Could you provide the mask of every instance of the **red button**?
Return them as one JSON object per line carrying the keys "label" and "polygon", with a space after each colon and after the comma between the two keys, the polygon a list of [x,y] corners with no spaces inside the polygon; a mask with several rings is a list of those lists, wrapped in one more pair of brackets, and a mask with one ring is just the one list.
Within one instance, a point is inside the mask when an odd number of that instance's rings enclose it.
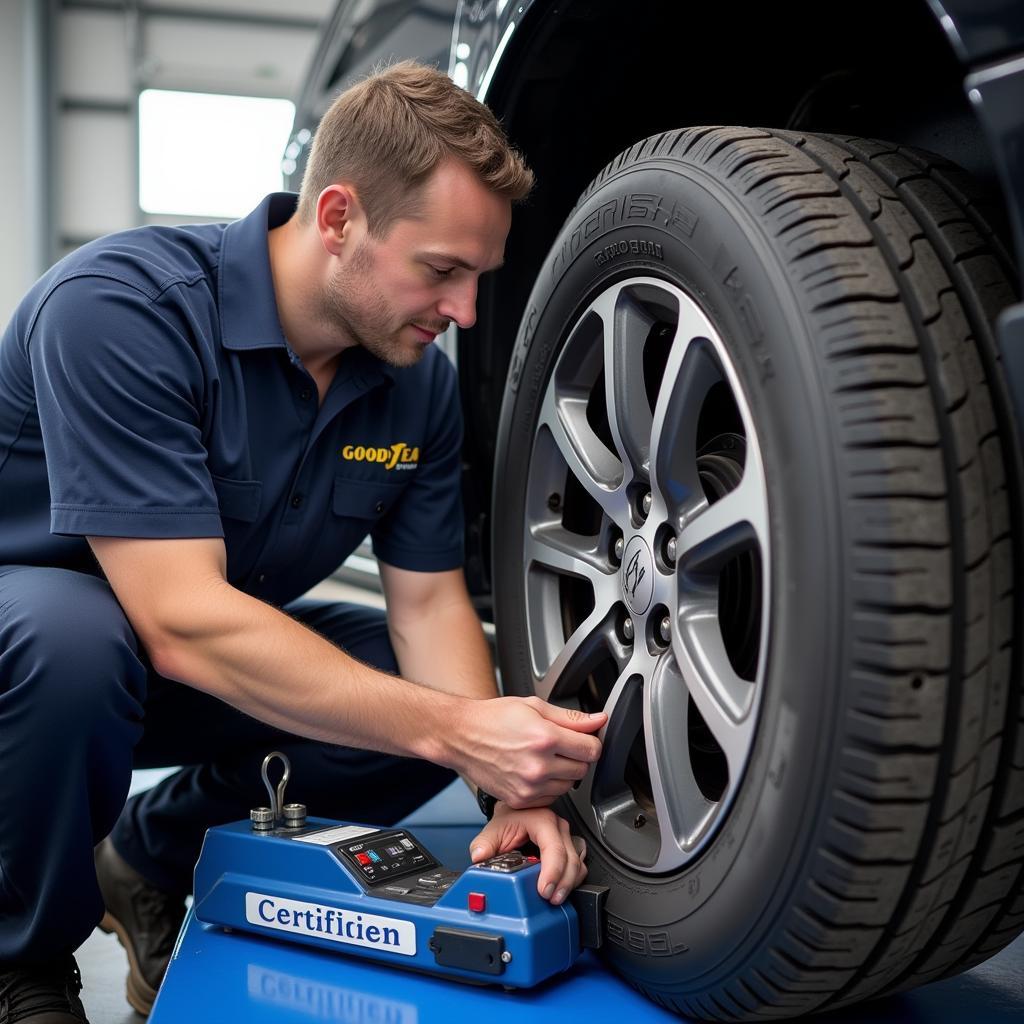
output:
{"label": "red button", "polygon": [[364,853],[360,853],[355,856],[358,862],[363,865],[368,865],[372,863],[370,857]]}
{"label": "red button", "polygon": [[540,858],[533,856],[528,856],[525,858],[528,863],[539,863]]}
{"label": "red button", "polygon": [[468,897],[468,907],[470,911],[480,913],[484,912],[486,908],[486,896],[482,893],[471,892]]}

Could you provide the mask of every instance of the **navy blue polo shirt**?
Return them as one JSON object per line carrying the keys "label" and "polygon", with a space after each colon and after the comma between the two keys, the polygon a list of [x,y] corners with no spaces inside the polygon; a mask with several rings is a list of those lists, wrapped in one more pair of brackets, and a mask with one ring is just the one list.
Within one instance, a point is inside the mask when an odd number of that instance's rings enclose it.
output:
{"label": "navy blue polo shirt", "polygon": [[230,224],[137,228],[86,245],[52,267],[20,303],[0,342],[0,564],[48,565],[98,572],[85,539],[88,535],[145,538],[224,537],[230,583],[274,603],[286,603],[329,575],[369,533],[378,558],[406,570],[439,571],[461,567],[463,534],[459,486],[462,425],[454,368],[441,351],[431,346],[416,366],[392,369],[360,346],[345,350],[321,407],[314,382],[286,341],[280,327],[268,257],[267,230],[289,219],[298,197],[285,193],[268,196],[248,217]]}

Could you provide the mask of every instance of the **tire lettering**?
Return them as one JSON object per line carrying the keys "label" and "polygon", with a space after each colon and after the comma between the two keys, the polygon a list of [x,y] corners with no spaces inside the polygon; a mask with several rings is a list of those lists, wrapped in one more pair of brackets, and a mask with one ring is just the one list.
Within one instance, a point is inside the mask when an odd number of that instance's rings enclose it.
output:
{"label": "tire lettering", "polygon": [[[608,230],[626,221],[642,221],[662,224],[679,234],[692,237],[699,223],[699,217],[681,202],[673,201],[669,207],[664,197],[654,193],[638,193],[625,194],[619,199],[608,201],[591,213],[569,233],[552,259],[551,270],[552,279],[557,279],[565,270],[571,261],[581,250],[586,242],[599,232]],[[646,243],[659,251],[646,253],[664,259],[657,243]],[[606,254],[605,262],[613,256]]]}
{"label": "tire lettering", "polygon": [[597,266],[602,266],[611,260],[621,256],[629,255],[653,257],[662,260],[664,259],[662,246],[658,243],[650,242],[646,240],[628,239],[607,245],[593,255]]}
{"label": "tire lettering", "polygon": [[671,956],[690,951],[685,943],[675,941],[668,930],[648,930],[628,925],[609,916],[606,928],[606,938],[616,945],[631,952],[647,956]]}
{"label": "tire lettering", "polygon": [[666,227],[681,229],[682,233],[689,237],[693,236],[699,223],[699,217],[681,202],[674,202],[671,209],[664,222]]}
{"label": "tire lettering", "polygon": [[784,755],[780,755],[778,761],[767,773],[767,778],[774,788],[778,789],[780,788],[786,773],[787,761]]}
{"label": "tire lettering", "polygon": [[518,390],[523,369],[536,327],[538,313],[536,307],[530,306],[525,320],[522,341],[513,354],[509,369],[508,386],[513,394]]}

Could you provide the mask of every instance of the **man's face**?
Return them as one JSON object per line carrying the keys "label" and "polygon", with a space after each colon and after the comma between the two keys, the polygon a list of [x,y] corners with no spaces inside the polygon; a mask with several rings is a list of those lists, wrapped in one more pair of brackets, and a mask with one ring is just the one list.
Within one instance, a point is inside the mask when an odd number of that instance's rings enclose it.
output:
{"label": "man's face", "polygon": [[476,317],[475,307],[479,274],[500,267],[511,218],[510,202],[489,191],[469,168],[453,160],[441,164],[424,186],[420,216],[395,221],[384,238],[374,238],[365,229],[365,221],[353,225],[322,298],[320,315],[331,326],[394,367],[415,365],[433,339],[453,322],[462,327],[472,326]]}

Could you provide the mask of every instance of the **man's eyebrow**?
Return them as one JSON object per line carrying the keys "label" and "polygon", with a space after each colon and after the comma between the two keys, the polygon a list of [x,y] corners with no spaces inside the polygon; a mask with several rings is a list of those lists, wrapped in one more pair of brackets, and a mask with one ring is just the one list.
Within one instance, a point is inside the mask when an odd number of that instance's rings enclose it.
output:
{"label": "man's eyebrow", "polygon": [[[474,265],[454,255],[438,251],[428,251],[420,254],[419,259],[434,260],[444,263],[450,263],[461,268],[476,272],[477,268]],[[504,264],[504,258],[498,263],[484,272],[500,269]]]}

